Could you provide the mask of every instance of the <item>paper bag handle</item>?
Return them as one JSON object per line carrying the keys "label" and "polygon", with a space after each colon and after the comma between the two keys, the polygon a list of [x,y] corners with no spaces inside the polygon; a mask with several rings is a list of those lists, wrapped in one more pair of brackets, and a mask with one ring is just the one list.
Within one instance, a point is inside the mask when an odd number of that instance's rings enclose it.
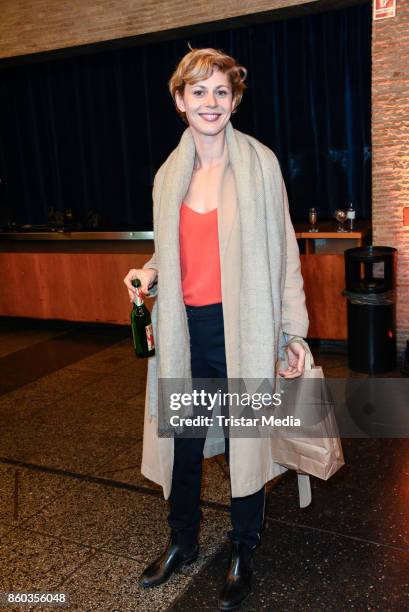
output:
{"label": "paper bag handle", "polygon": [[309,349],[306,351],[305,360],[305,370],[310,370],[314,368],[314,359],[312,354],[310,350]]}

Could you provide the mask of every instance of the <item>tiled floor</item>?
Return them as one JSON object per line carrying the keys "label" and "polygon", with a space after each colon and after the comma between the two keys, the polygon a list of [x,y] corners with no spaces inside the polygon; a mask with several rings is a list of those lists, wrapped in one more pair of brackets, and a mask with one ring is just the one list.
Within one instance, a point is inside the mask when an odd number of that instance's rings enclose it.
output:
{"label": "tiled floor", "polygon": [[[167,506],[160,488],[140,474],[146,361],[136,359],[126,329],[56,324],[15,323],[2,320],[0,326],[0,591],[64,591],[70,599],[68,610],[128,611],[139,610],[217,610],[217,594],[222,582],[228,551],[225,535],[229,527],[229,485],[227,467],[222,456],[205,460],[202,492],[204,519],[201,535],[201,553],[198,561],[172,578],[167,585],[146,591],[138,588],[138,577],[145,564],[157,554],[167,541]],[[344,439],[345,465],[330,481],[313,480],[313,504],[300,511],[295,475],[289,472],[269,485],[263,541],[255,556],[254,594],[242,609],[280,611],[409,610],[409,445],[407,439]],[[362,376],[347,371],[345,351],[338,347],[314,353],[329,377]]]}

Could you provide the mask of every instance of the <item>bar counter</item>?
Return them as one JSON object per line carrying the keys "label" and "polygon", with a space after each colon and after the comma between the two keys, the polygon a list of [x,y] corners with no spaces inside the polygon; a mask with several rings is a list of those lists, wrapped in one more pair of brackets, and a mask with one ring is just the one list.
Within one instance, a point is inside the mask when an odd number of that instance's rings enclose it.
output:
{"label": "bar counter", "polygon": [[126,240],[138,241],[143,240],[153,240],[153,231],[102,231],[98,230],[94,231],[89,230],[79,231],[42,231],[18,231],[0,232],[0,240],[23,241],[41,241],[45,240],[62,241],[89,241]]}
{"label": "bar counter", "polygon": [[[123,279],[130,268],[140,268],[153,253],[153,231],[101,231],[87,230],[83,231],[42,231],[0,232],[0,262],[3,290],[0,295],[0,316],[16,316],[125,324],[129,322],[130,305]],[[347,334],[345,298],[340,294],[345,287],[344,272],[344,250],[369,242],[370,235],[370,222],[357,222],[355,232],[337,233],[335,221],[321,221],[318,225],[319,231],[315,233],[309,232],[307,223],[293,223],[300,248],[302,272],[310,321],[309,337],[323,339],[346,340]],[[148,307],[152,300],[147,299]]]}
{"label": "bar counter", "polygon": [[333,220],[317,222],[318,232],[309,232],[309,223],[295,223],[294,226],[301,253],[301,265],[308,312],[310,323],[308,336],[312,338],[338,340],[343,341],[347,339],[347,317],[346,298],[342,296],[342,292],[345,287],[345,274],[344,253],[346,249],[362,246],[369,243],[371,236],[371,221],[359,221],[355,223],[354,231],[341,233],[336,231],[337,223]]}
{"label": "bar counter", "polygon": [[[128,324],[131,307],[123,279],[130,268],[139,268],[148,260],[153,252],[153,232],[119,231],[42,231],[0,232],[0,266],[3,289],[0,295],[0,315],[89,322]],[[146,300],[149,307],[152,300]]]}

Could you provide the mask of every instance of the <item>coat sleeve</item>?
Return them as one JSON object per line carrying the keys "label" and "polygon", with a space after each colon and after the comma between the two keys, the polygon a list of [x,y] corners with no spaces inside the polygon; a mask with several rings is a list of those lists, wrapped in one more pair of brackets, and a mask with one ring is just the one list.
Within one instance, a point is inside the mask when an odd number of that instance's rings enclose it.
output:
{"label": "coat sleeve", "polygon": [[[163,182],[166,165],[166,161],[159,169],[156,174],[154,179],[152,192],[153,206],[154,228],[155,232],[156,221],[158,213],[159,207],[160,197],[159,197]],[[149,290],[150,297],[156,297],[158,290],[158,283],[159,269],[156,256],[156,248],[155,251],[150,259],[143,265],[142,269],[152,268],[156,270],[158,275],[154,283]]]}
{"label": "coat sleeve", "polygon": [[286,242],[285,277],[282,304],[282,330],[287,336],[287,342],[291,340],[291,336],[306,337],[308,330],[309,322],[303,285],[303,278],[301,272],[301,265],[298,246],[293,226],[290,217],[288,199],[284,180],[281,176],[283,200]]}
{"label": "coat sleeve", "polygon": [[[155,252],[154,252],[151,258],[143,265],[142,269],[147,269],[152,268],[156,270],[159,275],[156,259],[156,255]],[[155,281],[149,289],[149,296],[147,297],[156,297],[157,295],[157,288],[158,276]]]}

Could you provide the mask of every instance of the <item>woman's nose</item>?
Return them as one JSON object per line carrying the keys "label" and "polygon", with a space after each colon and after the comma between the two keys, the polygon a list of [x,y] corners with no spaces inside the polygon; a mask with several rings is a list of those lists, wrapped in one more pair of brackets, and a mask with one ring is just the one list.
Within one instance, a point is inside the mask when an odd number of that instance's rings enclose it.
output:
{"label": "woman's nose", "polygon": [[213,107],[217,105],[216,100],[214,94],[210,93],[209,92],[206,102],[207,106],[209,106]]}

